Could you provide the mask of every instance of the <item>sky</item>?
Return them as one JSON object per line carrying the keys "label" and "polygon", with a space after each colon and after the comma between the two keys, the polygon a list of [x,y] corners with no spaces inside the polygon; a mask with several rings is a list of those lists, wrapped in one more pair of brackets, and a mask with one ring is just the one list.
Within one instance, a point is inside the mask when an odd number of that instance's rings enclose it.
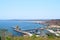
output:
{"label": "sky", "polygon": [[60,0],[0,0],[0,20],[3,19],[3,20],[8,19],[60,19]]}

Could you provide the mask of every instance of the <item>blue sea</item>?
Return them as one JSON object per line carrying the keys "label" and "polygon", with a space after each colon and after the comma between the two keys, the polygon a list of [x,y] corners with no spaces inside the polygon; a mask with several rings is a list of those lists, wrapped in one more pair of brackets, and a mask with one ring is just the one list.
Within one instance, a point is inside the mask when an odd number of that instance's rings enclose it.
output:
{"label": "blue sea", "polygon": [[31,22],[23,21],[8,21],[4,20],[6,21],[2,20],[0,22],[0,29],[7,29],[8,31],[9,32],[10,32],[14,35],[22,35],[22,34],[15,31],[14,31],[12,27],[15,27],[17,24],[19,27],[20,28],[23,30],[35,29],[36,28],[45,27],[45,25],[37,23],[32,22],[30,21]]}

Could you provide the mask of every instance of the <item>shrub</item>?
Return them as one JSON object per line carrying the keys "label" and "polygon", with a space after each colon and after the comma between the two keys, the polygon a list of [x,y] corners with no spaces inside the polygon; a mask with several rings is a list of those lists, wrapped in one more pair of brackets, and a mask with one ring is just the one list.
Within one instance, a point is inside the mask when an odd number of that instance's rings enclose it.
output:
{"label": "shrub", "polygon": [[1,40],[1,36],[0,35],[0,40]]}

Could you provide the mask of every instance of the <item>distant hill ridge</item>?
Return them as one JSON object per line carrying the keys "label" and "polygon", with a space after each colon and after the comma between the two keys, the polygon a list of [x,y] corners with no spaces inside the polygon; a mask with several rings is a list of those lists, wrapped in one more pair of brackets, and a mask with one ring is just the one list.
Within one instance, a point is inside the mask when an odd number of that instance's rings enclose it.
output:
{"label": "distant hill ridge", "polygon": [[48,23],[50,25],[60,25],[60,19],[52,19],[54,20],[49,20],[45,22]]}

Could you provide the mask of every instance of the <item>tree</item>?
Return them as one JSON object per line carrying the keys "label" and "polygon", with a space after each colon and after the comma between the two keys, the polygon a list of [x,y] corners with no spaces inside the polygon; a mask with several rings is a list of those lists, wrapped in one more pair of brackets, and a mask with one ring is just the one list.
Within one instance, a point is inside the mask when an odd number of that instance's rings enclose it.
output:
{"label": "tree", "polygon": [[7,30],[5,29],[1,29],[1,40],[5,40],[5,34]]}

